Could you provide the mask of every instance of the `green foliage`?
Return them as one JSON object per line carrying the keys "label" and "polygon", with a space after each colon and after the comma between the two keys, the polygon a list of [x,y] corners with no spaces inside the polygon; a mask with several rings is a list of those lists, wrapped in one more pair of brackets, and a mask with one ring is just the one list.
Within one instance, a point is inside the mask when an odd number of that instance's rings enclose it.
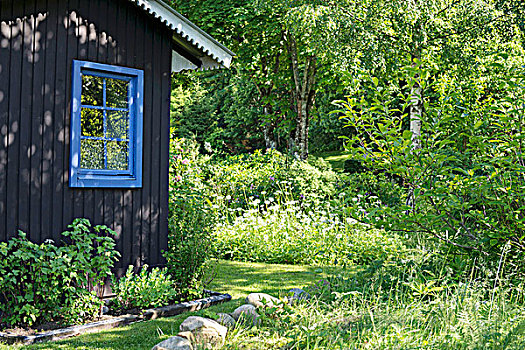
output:
{"label": "green foliage", "polygon": [[425,112],[422,117],[421,149],[412,149],[411,133],[404,127],[405,107],[411,95],[392,96],[376,79],[369,83],[362,81],[362,98],[352,97],[344,104],[349,125],[359,132],[350,139],[348,149],[352,151],[354,158],[363,161],[369,172],[384,172],[392,175],[404,191],[394,207],[387,207],[378,202],[374,205],[358,200],[353,207],[356,216],[374,224],[408,232],[418,232],[441,240],[462,251],[497,256],[509,241],[517,251],[522,251],[525,219],[523,215],[525,185],[521,130],[525,126],[522,116],[523,94],[521,72],[509,72],[496,81],[484,83],[473,81],[462,83],[449,77],[430,79],[428,73],[419,68],[410,68],[411,77],[421,76],[420,85],[432,99],[425,102]]}
{"label": "green foliage", "polygon": [[209,177],[207,181],[212,189],[213,200],[220,205],[224,205],[230,208],[249,208],[250,197],[259,198],[263,196],[278,198],[285,195],[302,202],[313,202],[320,203],[335,195],[335,188],[338,176],[324,160],[312,158],[307,162],[298,161],[287,157],[276,151],[269,150],[266,152],[256,151],[252,154],[225,157],[210,163]]}
{"label": "green foliage", "polygon": [[400,258],[404,254],[405,248],[399,237],[387,234],[383,231],[367,227],[350,218],[342,219],[329,207],[324,210],[315,207],[305,210],[296,200],[277,204],[273,197],[265,197],[263,204],[259,205],[260,200],[255,200],[251,203],[252,209],[239,211],[233,210],[231,214],[232,218],[216,225],[215,244],[218,257],[241,261],[312,265],[333,265],[350,266],[354,264],[368,264],[376,260],[387,261]]}
{"label": "green foliage", "polygon": [[[171,2],[173,7],[237,53],[230,71],[197,73],[193,78],[196,84],[175,93],[179,97],[190,91],[196,96],[183,99],[194,102],[181,109],[179,114],[172,114],[172,125],[179,126],[177,137],[196,137],[199,142],[210,142],[215,149],[235,154],[249,152],[255,149],[274,148],[284,152],[294,147],[292,143],[298,109],[295,91],[303,86],[293,79],[292,58],[286,40],[297,36],[299,64],[297,68],[303,73],[305,57],[320,56],[319,64],[315,63],[310,73],[313,91],[308,103],[312,121],[311,133],[314,137],[313,152],[329,148],[340,149],[342,145],[338,138],[341,122],[328,112],[334,109],[330,102],[345,95],[339,78],[334,72],[341,69],[344,55],[339,55],[327,48],[340,36],[335,34],[341,21],[336,20],[332,4],[321,5],[316,3],[301,2],[290,4],[277,1],[200,1],[198,5],[190,2],[176,0]],[[314,99],[316,87],[320,87],[318,96]],[[198,92],[204,92],[201,98]]]}
{"label": "green foliage", "polygon": [[68,238],[70,243],[57,247],[49,240],[39,245],[28,240],[25,233],[20,232],[18,237],[14,237],[5,243],[0,243],[0,292],[4,301],[0,304],[2,314],[2,321],[10,325],[32,325],[37,322],[61,319],[66,323],[79,321],[94,316],[94,311],[100,304],[90,291],[96,286],[102,285],[120,254],[114,250],[115,244],[113,238],[114,232],[104,226],[91,226],[87,219],[75,219],[63,236]]}
{"label": "green foliage", "polygon": [[[262,310],[264,323],[257,329],[236,330],[228,339],[227,345],[232,348],[244,344],[249,344],[244,348],[253,349],[276,346],[283,348],[308,349],[481,349],[521,349],[525,343],[525,321],[521,305],[522,293],[512,295],[508,289],[501,289],[492,295],[487,295],[484,285],[471,280],[455,286],[443,286],[433,284],[438,275],[420,283],[413,281],[404,286],[400,283],[385,283],[391,280],[398,281],[400,274],[405,273],[408,277],[419,274],[409,262],[407,267],[397,263],[395,268],[384,270],[378,269],[373,273],[333,277],[321,280],[308,289],[314,299],[299,303],[290,308]],[[378,281],[383,281],[386,288],[376,288]]]}
{"label": "green foliage", "polygon": [[98,297],[94,291],[89,291],[85,289],[78,289],[71,299],[70,303],[60,309],[60,314],[65,324],[80,324],[87,320],[92,320],[99,316],[104,303],[102,299]]}
{"label": "green foliage", "polygon": [[176,298],[177,293],[174,287],[174,283],[171,278],[167,273],[166,269],[154,268],[148,273],[148,265],[142,266],[140,273],[136,275],[133,271],[133,266],[130,265],[125,275],[119,279],[112,278],[112,290],[116,295],[113,300],[114,306],[119,309],[128,310],[134,308],[146,309],[146,308],[166,306]]}
{"label": "green foliage", "polygon": [[176,139],[171,142],[170,180],[169,203],[169,235],[168,250],[163,254],[167,260],[167,269],[175,284],[175,290],[177,294],[177,299],[191,299],[202,295],[202,281],[212,252],[210,242],[213,224],[212,208],[206,196],[205,189],[201,176],[202,171],[199,167],[198,144],[188,140]]}

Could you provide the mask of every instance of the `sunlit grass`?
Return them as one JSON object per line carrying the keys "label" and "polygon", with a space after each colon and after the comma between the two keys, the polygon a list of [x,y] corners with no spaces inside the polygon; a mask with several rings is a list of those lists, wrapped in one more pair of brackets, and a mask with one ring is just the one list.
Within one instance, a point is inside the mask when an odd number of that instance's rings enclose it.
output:
{"label": "sunlit grass", "polygon": [[349,153],[345,151],[332,151],[328,152],[324,152],[316,154],[313,155],[320,158],[322,158],[326,161],[331,164],[332,168],[336,171],[342,172],[344,169],[344,163],[348,158],[349,160]]}
{"label": "sunlit grass", "polygon": [[232,294],[233,301],[215,306],[197,313],[188,313],[169,318],[164,318],[156,320],[143,322],[124,327],[92,334],[88,334],[62,341],[38,344],[25,347],[17,346],[4,346],[0,345],[0,349],[64,349],[71,350],[75,349],[86,350],[131,350],[150,349],[159,342],[178,333],[179,326],[186,317],[193,314],[202,314],[224,312],[232,312],[235,308],[244,303],[244,299],[250,292],[264,292],[278,296],[283,295],[290,289],[296,287],[303,287],[338,270],[334,268],[317,268],[305,266],[274,265],[255,263],[248,263],[224,261],[218,261],[216,268],[217,275],[208,288],[217,291]]}

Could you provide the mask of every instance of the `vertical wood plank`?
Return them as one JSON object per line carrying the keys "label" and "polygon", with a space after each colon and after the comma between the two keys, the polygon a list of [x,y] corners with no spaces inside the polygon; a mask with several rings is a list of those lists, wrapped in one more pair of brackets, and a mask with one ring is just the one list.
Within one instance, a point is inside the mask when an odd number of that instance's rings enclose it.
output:
{"label": "vertical wood plank", "polygon": [[[123,254],[118,266],[124,269],[131,264],[132,259],[131,254],[130,240],[131,232],[130,227],[126,226],[124,221],[125,201],[124,196],[127,191],[124,189],[119,189],[114,192],[114,228],[119,236],[117,243],[117,250]],[[115,4],[118,8],[116,35],[119,41],[117,56],[117,64],[123,66],[128,66],[127,47],[132,44],[128,39],[127,32],[127,4],[120,1],[115,2]]]}
{"label": "vertical wood plank", "polygon": [[43,236],[47,238],[53,237],[53,216],[55,196],[54,195],[54,171],[54,154],[53,150],[54,144],[55,100],[56,90],[55,92],[56,69],[57,33],[59,24],[58,9],[58,3],[55,1],[47,1],[48,12],[45,50],[44,89],[44,99],[43,104],[44,116],[42,143],[42,204],[40,214],[42,218],[41,223],[41,231]]}
{"label": "vertical wood plank", "polygon": [[[89,34],[89,25],[92,21],[92,12],[96,14],[95,5],[99,12],[98,22],[107,25],[108,18],[107,15],[109,3],[108,1],[104,1],[94,0],[95,1],[90,1],[88,13],[86,15],[88,24],[87,25],[87,31]],[[104,190],[100,189],[93,189],[94,199],[94,205],[93,224],[99,225],[100,224],[105,224],[104,209],[105,211],[104,200]],[[90,54],[92,50],[98,49],[96,60],[101,63],[107,63],[108,52],[110,43],[109,40],[110,38],[106,36],[106,45],[100,45],[97,47],[91,40],[88,44]]]}
{"label": "vertical wood plank", "polygon": [[29,202],[30,220],[29,231],[36,241],[42,241],[41,223],[42,219],[41,207],[42,205],[42,143],[44,120],[43,108],[45,91],[44,80],[46,35],[48,28],[46,0],[37,0],[35,3],[35,29],[33,33],[33,61],[32,118],[31,146],[30,179],[30,195]]}
{"label": "vertical wood plank", "polygon": [[[4,241],[8,239],[7,224],[7,178],[8,156],[9,130],[9,102],[10,70],[11,48],[10,41],[2,41],[0,44],[0,241]],[[11,17],[12,10],[10,1],[0,1],[0,33],[10,33],[10,26],[9,21]]]}
{"label": "vertical wood plank", "polygon": [[8,156],[7,179],[6,190],[7,188],[7,224],[6,231],[9,236],[15,236],[18,228],[18,212],[19,208],[18,203],[19,175],[20,129],[21,80],[23,79],[22,72],[23,29],[24,23],[22,19],[23,15],[23,4],[18,3],[16,7],[13,2],[11,18],[13,22],[10,29],[9,34],[11,38],[10,43],[11,55],[10,68],[9,108],[8,147]]}
{"label": "vertical wood plank", "polygon": [[65,129],[66,107],[67,100],[66,93],[67,75],[69,75],[67,71],[70,66],[67,55],[69,42],[68,37],[68,31],[66,27],[70,25],[67,0],[57,0],[57,27],[56,38],[57,46],[55,62],[55,91],[53,121],[54,121],[53,150],[53,193],[54,197],[53,202],[53,225],[52,232],[54,241],[60,240],[60,234],[64,228],[64,222],[70,220],[64,218],[64,206],[71,207],[71,203],[65,202],[64,193],[64,187],[69,185],[64,182],[68,179],[64,172],[68,172],[68,168],[63,168],[66,164],[64,159],[65,157],[66,133]]}
{"label": "vertical wood plank", "polygon": [[153,53],[153,46],[154,36],[151,23],[145,21],[145,26],[144,31],[145,35],[144,52],[144,116],[143,139],[144,154],[143,171],[142,208],[141,254],[143,259],[142,263],[150,263],[149,240],[151,236],[151,191],[152,149],[153,147],[151,139],[153,122],[153,103],[152,99],[154,86],[153,81],[153,64],[154,60]]}
{"label": "vertical wood plank", "polygon": [[[122,264],[123,268],[134,264],[133,245],[132,205],[132,190],[127,189],[122,192],[121,196],[122,210],[122,228],[123,232],[122,247],[123,251],[127,251],[129,258]],[[121,27],[123,32],[120,37],[124,39],[125,45],[127,48],[123,56],[124,59],[123,64],[129,66],[133,66],[134,56],[134,52],[133,48],[136,47],[134,32],[134,18],[128,3],[123,6],[123,15],[125,19],[126,26]]]}
{"label": "vertical wood plank", "polygon": [[157,27],[153,32],[153,50],[156,54],[156,58],[154,62],[153,73],[153,82],[151,126],[151,173],[150,177],[151,189],[150,196],[151,200],[150,204],[151,212],[151,229],[149,238],[150,264],[157,262],[159,258],[159,248],[158,244],[159,236],[159,206],[160,202],[159,198],[160,190],[159,182],[160,166],[160,160],[162,144],[160,143],[161,123],[162,116],[161,111],[162,97],[161,93],[162,73],[161,57],[162,53],[162,39],[160,30]]}
{"label": "vertical wood plank", "polygon": [[18,213],[18,228],[24,232],[28,233],[30,239],[37,239],[32,232],[29,232],[30,210],[30,184],[31,164],[30,159],[32,151],[31,147],[32,129],[31,123],[32,119],[31,115],[32,111],[33,65],[32,61],[34,41],[33,31],[35,26],[35,18],[33,14],[35,7],[34,0],[24,1],[24,16],[22,28],[22,36],[23,36],[21,77],[19,135],[20,142],[19,147],[19,160]]}
{"label": "vertical wood plank", "polygon": [[[111,39],[110,45],[108,47],[106,61],[107,64],[116,65],[117,63],[118,46],[120,45],[120,38],[117,37],[118,13],[117,2],[115,1],[108,2],[108,7],[106,11],[107,17],[104,22],[101,21],[105,27]],[[115,224],[115,196],[114,194],[116,190],[112,189],[104,189],[104,222],[106,225],[114,230],[116,229]],[[120,248],[121,232],[117,232],[117,249]],[[122,256],[116,266],[118,268],[121,262],[126,258],[120,249]]]}
{"label": "vertical wood plank", "polygon": [[66,35],[67,45],[67,49],[65,55],[66,59],[63,67],[66,67],[64,77],[64,101],[60,106],[63,125],[63,133],[64,137],[61,139],[62,167],[63,217],[62,228],[72,223],[76,211],[77,213],[78,199],[75,198],[77,193],[69,187],[70,141],[70,122],[71,118],[70,113],[72,66],[72,60],[77,56],[77,47],[78,43],[75,34],[76,26],[73,20],[76,10],[77,0],[69,0],[67,4],[67,31]]}
{"label": "vertical wood plank", "polygon": [[70,26],[68,32],[68,39],[69,43],[68,54],[68,76],[66,88],[66,93],[67,99],[65,120],[67,127],[67,135],[65,145],[65,154],[67,155],[65,159],[64,170],[67,170],[67,181],[65,182],[64,189],[66,196],[65,203],[71,203],[71,209],[65,216],[66,221],[63,225],[68,225],[76,218],[83,217],[84,209],[84,189],[74,189],[69,187],[70,146],[71,130],[71,105],[72,69],[72,63],[74,59],[79,59],[81,40],[78,34],[81,27],[80,19],[81,19],[81,12],[82,4],[86,2],[82,0],[69,0]]}
{"label": "vertical wood plank", "polygon": [[[160,142],[161,148],[160,157],[160,172],[159,180],[160,188],[159,201],[160,199],[159,212],[158,243],[159,252],[168,250],[168,234],[169,196],[169,151],[170,129],[170,108],[171,86],[171,59],[172,55],[171,42],[164,33],[163,39],[162,52],[161,57],[162,57],[161,104],[161,114]],[[166,263],[162,253],[159,257],[158,263],[163,265]]]}
{"label": "vertical wood plank", "polygon": [[[81,20],[77,33],[78,41],[78,60],[85,60],[95,62],[98,60],[98,44],[89,40],[89,30],[90,8],[95,0],[90,1],[80,1],[78,11],[79,16]],[[82,189],[84,205],[83,217],[89,220],[94,225],[98,223],[94,220],[95,214],[95,202],[94,189],[90,188]]]}
{"label": "vertical wood plank", "polygon": [[[132,252],[133,260],[132,264],[137,267],[141,265],[143,261],[141,244],[142,242],[142,229],[143,225],[142,208],[142,197],[143,189],[132,191],[132,213],[133,229],[132,227],[133,243]],[[143,22],[136,12],[133,13],[133,28],[132,32],[135,39],[136,45],[134,45],[134,55],[132,64],[134,68],[144,69],[144,54],[145,50],[144,47],[145,43],[144,26]],[[143,142],[143,159],[138,160],[144,164],[146,151],[146,147]],[[143,184],[146,181],[143,175]]]}

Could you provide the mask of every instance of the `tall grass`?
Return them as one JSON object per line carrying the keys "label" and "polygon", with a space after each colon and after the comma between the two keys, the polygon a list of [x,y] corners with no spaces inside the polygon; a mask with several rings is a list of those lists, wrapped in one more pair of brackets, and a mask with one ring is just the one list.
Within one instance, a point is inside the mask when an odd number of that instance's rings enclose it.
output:
{"label": "tall grass", "polygon": [[241,261],[317,265],[334,265],[347,266],[357,264],[367,264],[376,260],[391,260],[401,257],[405,249],[400,237],[359,223],[352,219],[341,214],[334,208],[329,205],[321,206],[295,200],[285,194],[276,197],[250,198],[248,210],[240,208],[225,210],[222,218],[215,228],[215,246],[218,257]]}
{"label": "tall grass", "polygon": [[274,309],[265,311],[263,326],[259,329],[237,329],[228,339],[227,349],[251,349],[272,348],[295,349],[525,349],[525,313],[523,307],[523,291],[514,290],[500,285],[491,291],[492,280],[480,280],[470,277],[464,281],[454,282],[444,275],[431,278],[432,272],[423,273],[424,264],[405,262],[389,266],[379,266],[348,277],[337,276],[315,284],[310,290],[314,299],[282,310]]}

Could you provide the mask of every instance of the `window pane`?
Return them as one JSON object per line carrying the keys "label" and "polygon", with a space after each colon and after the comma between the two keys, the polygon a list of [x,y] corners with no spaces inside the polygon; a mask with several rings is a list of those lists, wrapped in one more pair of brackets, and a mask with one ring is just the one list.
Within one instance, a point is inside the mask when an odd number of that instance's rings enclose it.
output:
{"label": "window pane", "polygon": [[81,162],[80,166],[84,169],[104,169],[104,141],[100,140],[95,140],[81,139]]}
{"label": "window pane", "polygon": [[81,103],[84,105],[99,106],[103,106],[103,82],[104,78],[94,76],[86,75],[82,75],[82,82]]}
{"label": "window pane", "polygon": [[103,111],[85,108],[82,108],[81,115],[81,136],[101,137],[105,136],[104,135],[104,118]]}
{"label": "window pane", "polygon": [[129,118],[127,112],[107,111],[107,138],[113,138],[128,139]]}
{"label": "window pane", "polygon": [[119,141],[107,141],[107,153],[108,159],[107,161],[108,169],[113,170],[128,170],[128,155],[129,157],[128,148],[128,142],[124,141],[125,142]]}
{"label": "window pane", "polygon": [[129,83],[127,81],[115,79],[110,79],[108,78],[106,82],[106,99],[107,107],[114,108],[128,108],[128,87]]}

